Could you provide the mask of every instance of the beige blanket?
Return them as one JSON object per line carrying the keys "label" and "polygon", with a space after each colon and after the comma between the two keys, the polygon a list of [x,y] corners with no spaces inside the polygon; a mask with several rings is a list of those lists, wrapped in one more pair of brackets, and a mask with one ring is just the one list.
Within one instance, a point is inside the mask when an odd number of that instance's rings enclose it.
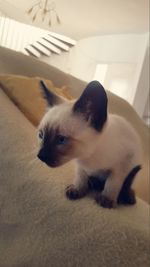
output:
{"label": "beige blanket", "polygon": [[98,206],[90,196],[75,202],[68,201],[64,195],[64,188],[71,182],[73,174],[73,163],[70,163],[60,168],[54,169],[50,169],[35,159],[36,155],[36,133],[34,128],[18,109],[13,104],[1,90],[0,93],[0,196],[0,267],[149,267],[149,206],[140,199],[135,206],[129,207],[120,207],[115,210],[108,210]]}

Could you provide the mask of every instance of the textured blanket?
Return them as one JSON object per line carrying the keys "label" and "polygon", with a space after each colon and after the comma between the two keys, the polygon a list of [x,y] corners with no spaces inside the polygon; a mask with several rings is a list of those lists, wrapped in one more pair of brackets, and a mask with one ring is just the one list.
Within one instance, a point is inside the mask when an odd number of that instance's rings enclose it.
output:
{"label": "textured blanket", "polygon": [[65,187],[71,182],[73,174],[73,163],[67,164],[61,168],[51,169],[43,165],[40,161],[36,160],[36,133],[35,129],[23,115],[6,96],[4,92],[0,91],[0,267],[149,267],[149,216],[148,212],[149,208],[148,204],[140,200],[135,206],[129,207],[123,207],[121,206],[114,210],[108,210],[98,206],[93,199],[89,197],[73,202],[66,200],[64,193]]}

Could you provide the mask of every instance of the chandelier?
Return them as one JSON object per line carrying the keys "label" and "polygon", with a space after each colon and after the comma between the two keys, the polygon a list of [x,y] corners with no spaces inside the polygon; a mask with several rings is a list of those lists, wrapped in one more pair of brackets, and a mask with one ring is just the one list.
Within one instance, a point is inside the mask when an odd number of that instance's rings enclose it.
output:
{"label": "chandelier", "polygon": [[27,10],[27,14],[31,17],[33,23],[36,19],[40,17],[42,22],[46,21],[46,19],[50,28],[53,24],[61,24],[61,21],[59,16],[56,10],[56,6],[54,1],[48,0],[41,0],[36,2]]}

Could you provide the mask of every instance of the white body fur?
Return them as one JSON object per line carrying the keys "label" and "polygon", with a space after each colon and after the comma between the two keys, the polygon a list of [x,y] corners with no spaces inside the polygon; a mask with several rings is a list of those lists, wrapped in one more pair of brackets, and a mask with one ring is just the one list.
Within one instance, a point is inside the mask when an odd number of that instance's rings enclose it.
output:
{"label": "white body fur", "polygon": [[109,114],[107,122],[102,132],[98,137],[94,136],[93,140],[91,143],[91,151],[83,158],[76,160],[77,166],[77,174],[74,181],[75,187],[79,187],[87,185],[87,176],[98,176],[101,170],[112,170],[111,176],[108,179],[106,183],[105,188],[103,193],[110,196],[116,200],[118,196],[118,193],[125,179],[129,173],[133,168],[141,163],[141,157],[142,153],[140,140],[138,135],[132,127],[126,120],[119,116],[111,114]]}

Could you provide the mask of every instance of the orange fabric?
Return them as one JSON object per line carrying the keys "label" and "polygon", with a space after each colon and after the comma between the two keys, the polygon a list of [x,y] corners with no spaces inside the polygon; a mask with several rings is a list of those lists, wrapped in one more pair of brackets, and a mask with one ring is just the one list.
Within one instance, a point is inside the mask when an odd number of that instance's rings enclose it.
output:
{"label": "orange fabric", "polygon": [[39,123],[39,122],[44,114],[46,109],[46,102],[42,96],[42,92],[40,88],[39,82],[41,79],[45,82],[49,89],[55,93],[68,99],[72,99],[71,95],[69,93],[69,89],[64,86],[61,88],[56,88],[50,80],[46,80],[42,78],[36,77],[31,78],[22,76],[8,75],[0,75],[0,84],[2,88],[5,92],[24,114],[36,127]]}

